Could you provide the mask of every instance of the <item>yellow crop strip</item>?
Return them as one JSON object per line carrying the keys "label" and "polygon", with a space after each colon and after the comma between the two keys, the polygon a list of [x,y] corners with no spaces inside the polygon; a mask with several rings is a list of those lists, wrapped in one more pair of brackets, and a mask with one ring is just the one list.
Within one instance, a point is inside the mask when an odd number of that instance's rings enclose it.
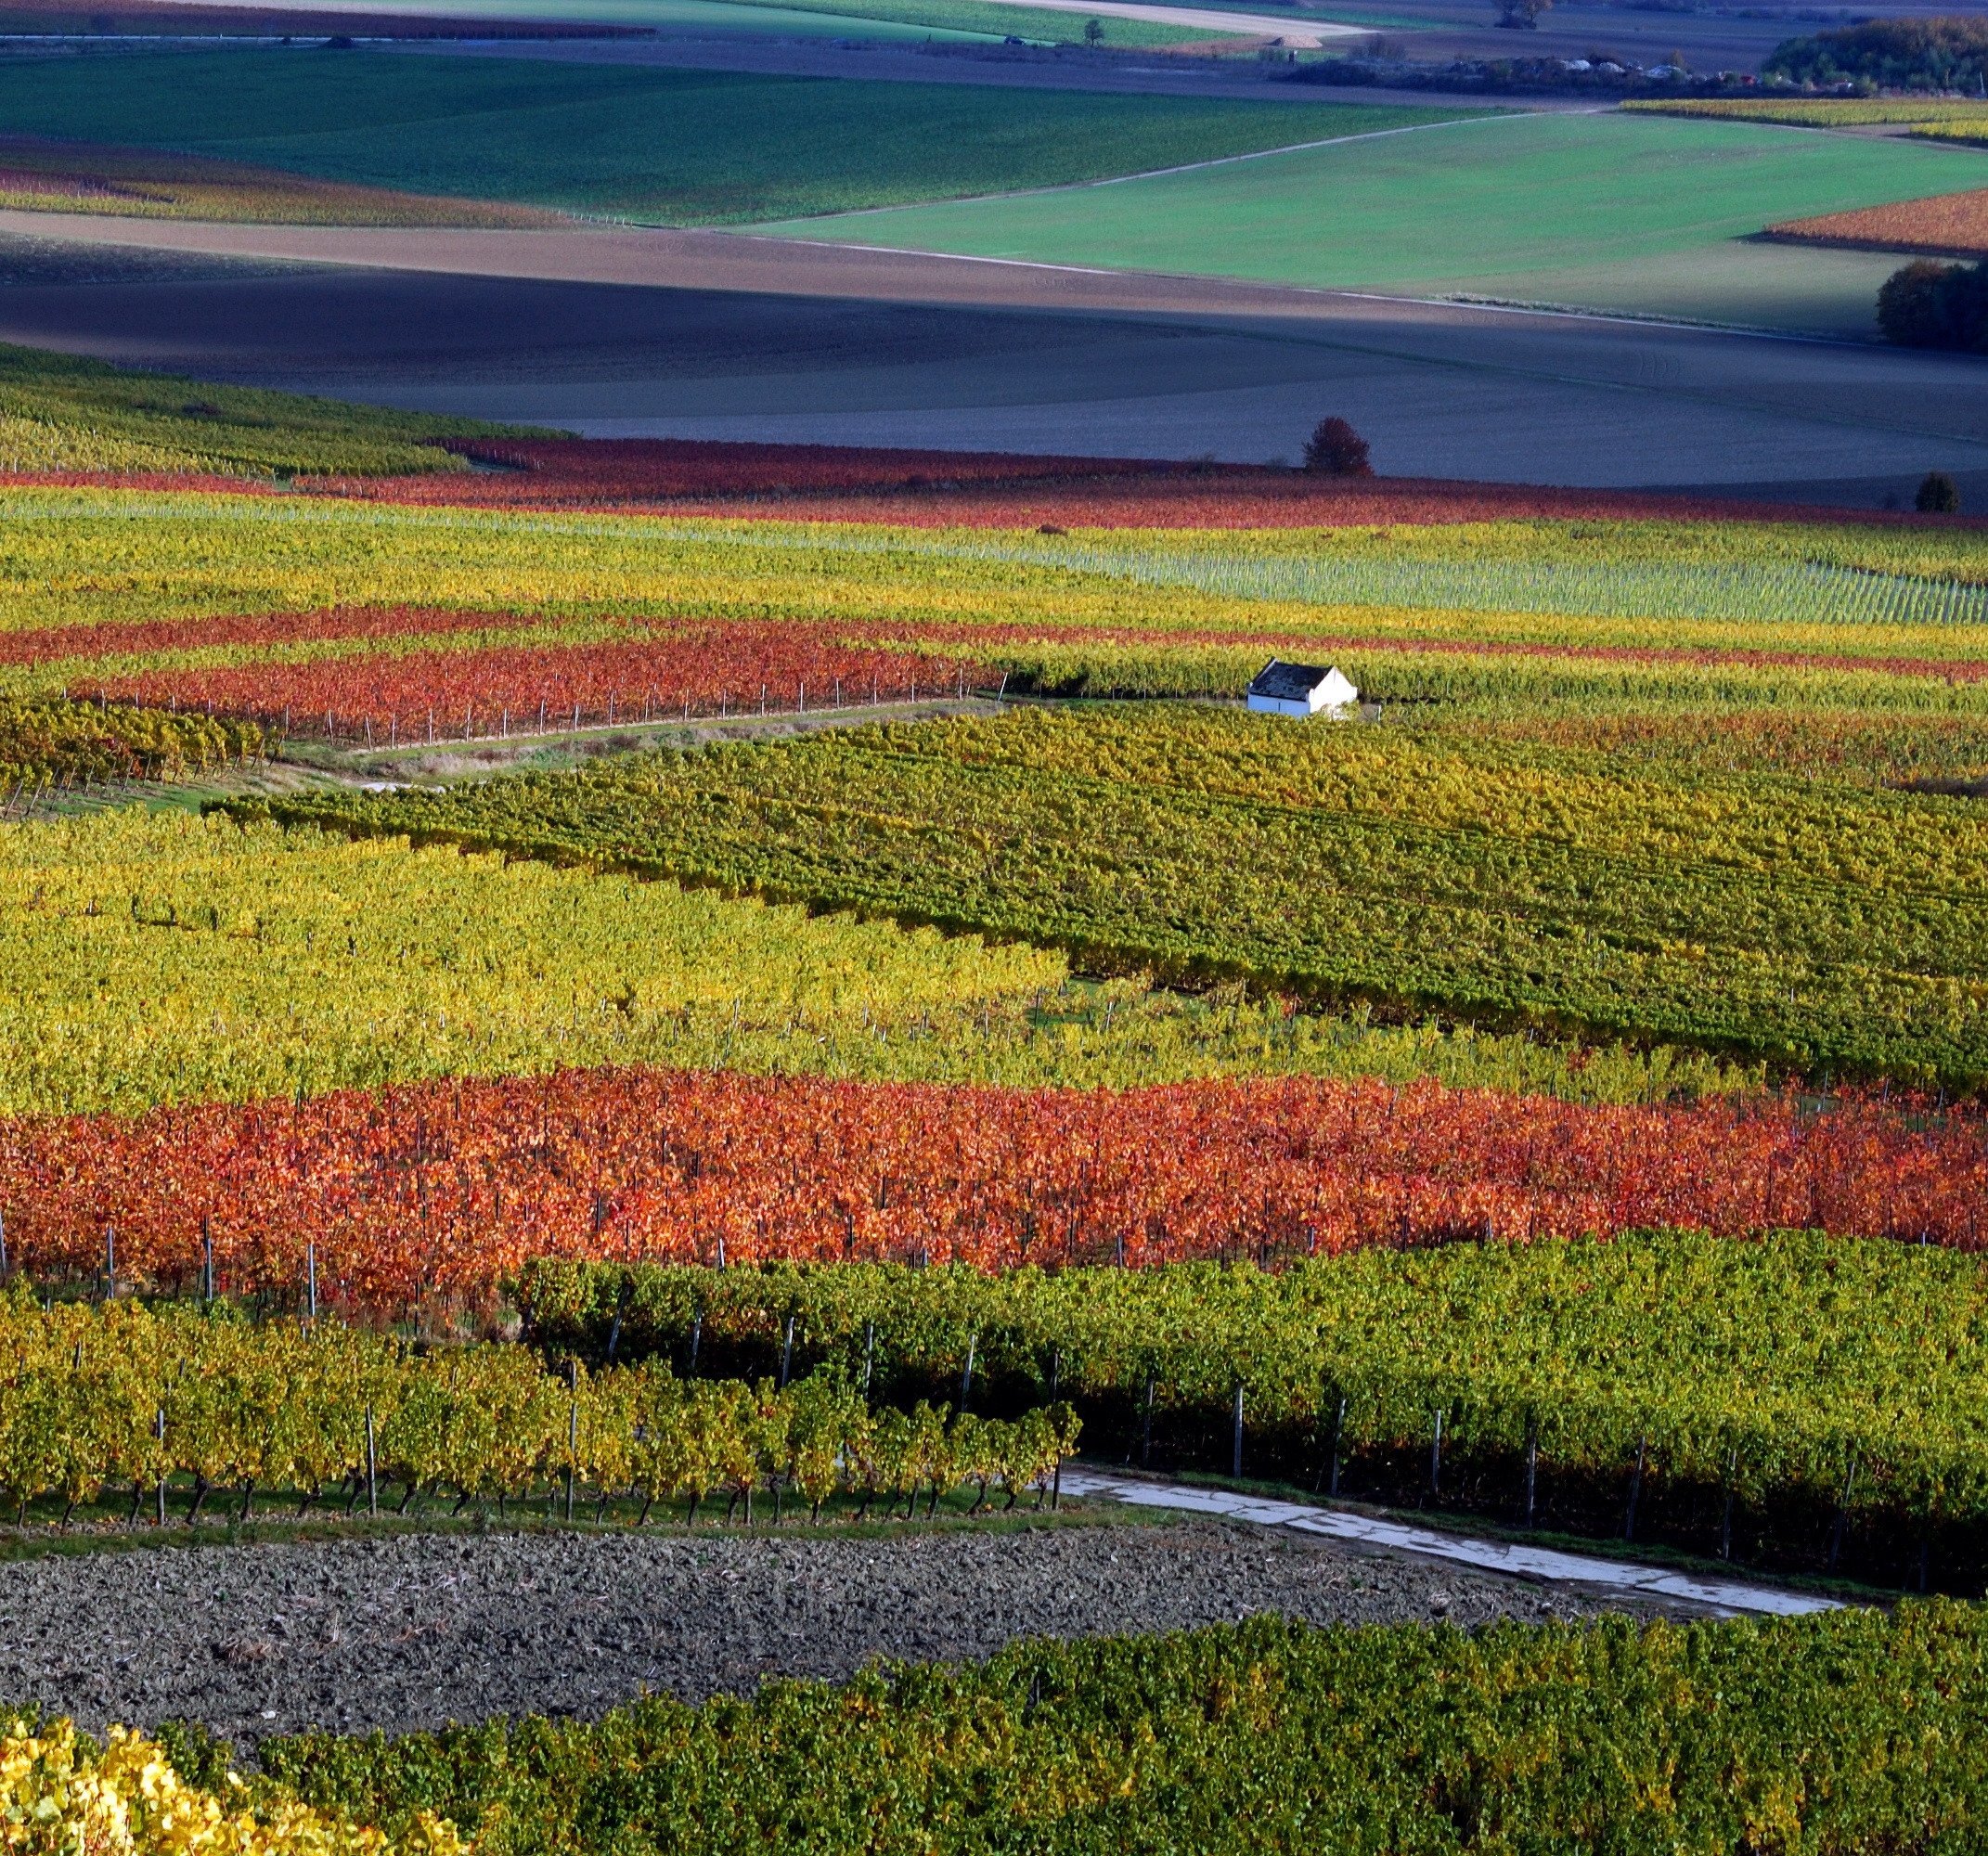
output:
{"label": "yellow crop strip", "polygon": [[1290,1073],[1375,1075],[1625,1099],[1744,1086],[1751,1072],[1675,1050],[1582,1052],[1522,1038],[1286,1017],[1282,1002],[1162,995],[1135,981],[1073,990],[1062,954],[725,898],[711,893],[370,839],[360,843],[135,810],[52,825],[0,827],[0,967],[11,1008],[0,1028],[0,1115],[143,1109],[169,1101],[244,1100],[458,1075],[496,1075],[611,1062],[896,1078],[1119,1087],[1207,1076]]}
{"label": "yellow crop strip", "polygon": [[[132,492],[18,490],[0,493],[0,632],[343,606],[417,607],[529,614],[543,631],[502,642],[589,642],[613,632],[563,628],[578,618],[607,627],[640,618],[846,623],[859,641],[866,626],[989,626],[1049,645],[1060,630],[1232,634],[1242,643],[1307,637],[1899,657],[1962,663],[1988,657],[1988,536],[1972,532],[1659,523],[1480,523],[1438,529],[1091,533],[1052,543],[1009,533],[408,509],[304,497],[153,496]],[[2,687],[23,694],[159,664],[69,646],[63,677],[17,670]],[[479,648],[469,632],[442,646],[411,615],[404,650]],[[345,653],[342,647],[273,648],[269,662]],[[1845,607],[1875,586],[1883,596],[1866,612]]]}

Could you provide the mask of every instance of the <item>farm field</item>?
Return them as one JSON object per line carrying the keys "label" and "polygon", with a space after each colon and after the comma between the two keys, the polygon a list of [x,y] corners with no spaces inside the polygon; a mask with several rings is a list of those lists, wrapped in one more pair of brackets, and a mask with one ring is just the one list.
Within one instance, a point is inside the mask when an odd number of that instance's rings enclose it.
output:
{"label": "farm field", "polygon": [[[487,6],[471,0],[404,0],[401,5],[364,9],[445,19],[494,19],[584,26],[606,23],[674,34],[774,34],[786,39],[852,37],[882,44],[983,43],[1019,34],[1035,43],[1063,43],[1081,36],[1081,20],[1041,8],[1032,13],[986,0],[818,0],[804,6],[790,0],[495,0]],[[1106,23],[1106,44],[1128,46],[1161,46],[1208,39],[1207,27],[1180,27],[1139,19],[1110,19]]]}
{"label": "farm field", "polygon": [[520,777],[432,795],[336,794],[244,803],[282,821],[574,861],[778,899],[1057,946],[1106,972],[1154,972],[1174,982],[1240,980],[1310,999],[1568,1029],[1600,1039],[1649,1037],[1810,1069],[1969,1086],[1988,1074],[1988,1033],[1971,923],[1984,879],[1978,829],[1964,800],[1807,793],[1759,775],[1732,779],[1654,768],[1629,777],[1561,751],[1323,736],[1272,758],[1256,724],[1105,713],[1092,717],[960,722],[629,762],[582,774]]}
{"label": "farm field", "polygon": [[[1600,1822],[1729,1850],[1763,1816],[1818,1850],[1969,1836],[1980,1766],[1988,983],[1977,924],[1988,897],[1988,532],[1969,517],[1724,510],[1698,500],[1069,458],[584,442],[355,411],[18,354],[6,366],[58,463],[0,483],[0,1702],[1,1798],[59,1824],[130,1794],[151,1856],[166,1800],[272,1852],[1012,1848],[1229,1848],[1398,1851],[1578,1847]],[[1254,1527],[1120,1515],[1062,1476],[1077,1457],[1127,1475],[1223,1481],[1471,1537],[1455,1563]],[[1518,1582],[1497,1568],[1504,1540],[1688,1575],[1667,1597]],[[1363,705],[1302,723],[1248,713],[1237,698],[1271,655],[1348,670]]]}
{"label": "farm field", "polygon": [[464,469],[460,459],[441,447],[445,438],[505,437],[505,429],[482,421],[396,413],[387,409],[123,370],[89,359],[0,345],[0,471],[235,479],[342,470],[407,473]]}
{"label": "farm field", "polygon": [[103,62],[0,67],[0,128],[7,133],[139,145],[284,171],[329,183],[526,205],[659,225],[716,225],[1081,181],[1482,112],[1469,104],[1417,110],[1340,104],[1299,105],[757,76],[715,71],[406,57],[382,51],[165,52]]}
{"label": "farm field", "polygon": [[555,215],[492,203],[426,199],[383,189],[315,181],[272,169],[156,151],[12,135],[0,139],[0,207],[227,222],[302,224],[543,226],[560,223]]}
{"label": "farm field", "polygon": [[[1882,274],[1866,262],[1735,245],[1770,223],[1964,189],[1979,177],[1962,155],[1891,141],[1801,135],[1746,124],[1601,114],[1517,116],[1449,127],[1413,136],[1282,155],[1237,166],[1138,180],[1109,189],[897,209],[843,221],[777,224],[757,229],[769,234],[1010,259],[1216,275],[1311,287],[1458,293],[1530,303],[1562,302],[1729,321],[1863,329]],[[1543,216],[1536,205],[1550,190],[1557,207]]]}
{"label": "farm field", "polygon": [[1988,188],[1788,222],[1767,229],[1778,239],[1935,255],[1971,255],[1988,253]]}

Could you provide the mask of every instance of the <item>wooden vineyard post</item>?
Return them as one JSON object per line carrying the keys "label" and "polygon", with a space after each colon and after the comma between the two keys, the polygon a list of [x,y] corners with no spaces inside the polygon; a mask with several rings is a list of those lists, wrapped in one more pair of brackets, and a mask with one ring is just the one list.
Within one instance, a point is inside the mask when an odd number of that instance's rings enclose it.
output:
{"label": "wooden vineyard post", "polygon": [[1142,1402],[1142,1418],[1140,1464],[1142,1469],[1149,1467],[1155,1388],[1155,1374],[1149,1370],[1144,1378]]}
{"label": "wooden vineyard post", "polygon": [[1843,1487],[1835,1516],[1827,1561],[1827,1571],[1834,1573],[1838,1565],[1847,1523],[1847,1512],[1853,1489],[1858,1465],[1857,1457],[1852,1453],[1850,1459]]}
{"label": "wooden vineyard post", "polygon": [[1730,1448],[1727,1461],[1720,1552],[1721,1559],[1729,1561],[1731,1557],[1732,1527],[1736,1481],[1738,1448],[1736,1444]]}
{"label": "wooden vineyard post", "polygon": [[1633,1541],[1646,1456],[1647,1437],[1646,1433],[1639,1436],[1626,1513],[1624,1537],[1625,1541]]}
{"label": "wooden vineyard post", "polygon": [[1245,1388],[1244,1383],[1238,1380],[1234,1388],[1233,1420],[1232,1479],[1239,1480],[1242,1476],[1244,1431]]}
{"label": "wooden vineyard post", "polygon": [[0,1280],[4,1280],[9,1273],[6,1241],[5,1220],[4,1212],[0,1212]]}
{"label": "wooden vineyard post", "polygon": [[704,1316],[704,1311],[701,1305],[694,1313],[687,1375],[693,1376],[697,1373]]}
{"label": "wooden vineyard post", "polygon": [[1319,1480],[1314,1483],[1314,1493],[1323,1481],[1329,1499],[1336,1499],[1338,1493],[1339,1463],[1347,1401],[1343,1392],[1338,1398],[1331,1433],[1327,1457]]}
{"label": "wooden vineyard post", "polygon": [[872,1321],[866,1323],[865,1346],[862,1382],[862,1395],[866,1405],[870,1402],[871,1397],[874,1357],[875,1325]]}
{"label": "wooden vineyard post", "polygon": [[214,1298],[214,1274],[213,1243],[211,1230],[211,1216],[203,1215],[202,1225],[202,1281],[203,1301],[211,1304]]}
{"label": "wooden vineyard post", "polygon": [[571,1400],[569,1413],[569,1456],[565,1477],[564,1502],[564,1519],[569,1523],[573,1521],[577,1457],[578,1390],[578,1362],[576,1359],[570,1363]]}
{"label": "wooden vineyard post", "polygon": [[315,1328],[317,1318],[317,1277],[315,1239],[307,1244],[307,1326]]}
{"label": "wooden vineyard post", "polygon": [[1535,1412],[1529,1417],[1525,1451],[1525,1524],[1529,1528],[1533,1525],[1536,1512],[1536,1478],[1538,1446],[1538,1418]]}
{"label": "wooden vineyard post", "polygon": [[166,1485],[169,1467],[164,1455],[165,1413],[162,1406],[156,1409],[154,1432],[155,1439],[160,1446],[159,1473],[156,1488],[156,1524],[162,1528],[166,1522]]}
{"label": "wooden vineyard post", "polygon": [[785,1319],[778,1389],[784,1390],[791,1377],[793,1354],[796,1318],[795,1314],[790,1311]]}
{"label": "wooden vineyard post", "polygon": [[632,1275],[625,1272],[617,1299],[606,1355],[607,1363],[613,1365],[616,1359],[619,1338],[623,1326],[632,1289]]}
{"label": "wooden vineyard post", "polygon": [[1439,1500],[1439,1489],[1442,1448],[1443,1416],[1441,1409],[1438,1408],[1434,1412],[1429,1477],[1429,1490],[1432,1501]]}
{"label": "wooden vineyard post", "polygon": [[368,1403],[365,1415],[366,1439],[366,1471],[368,1514],[371,1518],[378,1518],[377,1454],[374,1410]]}
{"label": "wooden vineyard post", "polygon": [[[1061,1345],[1052,1347],[1050,1379],[1050,1401],[1052,1405],[1057,1402],[1060,1382]],[[1059,1451],[1053,1474],[1050,1505],[1054,1512],[1060,1508],[1062,1457]]]}
{"label": "wooden vineyard post", "polygon": [[971,1391],[974,1367],[977,1344],[977,1329],[970,1333],[962,1380],[959,1409],[962,1414],[966,1412]]}
{"label": "wooden vineyard post", "polygon": [[114,1225],[107,1224],[105,1231],[105,1279],[104,1298],[108,1301],[115,1298],[116,1289],[116,1259]]}

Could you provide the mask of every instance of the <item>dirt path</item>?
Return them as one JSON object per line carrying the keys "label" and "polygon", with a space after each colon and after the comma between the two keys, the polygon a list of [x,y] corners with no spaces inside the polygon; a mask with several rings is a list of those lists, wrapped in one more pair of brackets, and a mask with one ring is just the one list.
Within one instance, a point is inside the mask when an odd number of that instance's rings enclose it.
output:
{"label": "dirt path", "polygon": [[1681,1603],[1594,1596],[1246,1527],[1192,1521],[1176,1525],[1064,1527],[850,1540],[793,1527],[777,1537],[645,1535],[418,1535],[360,1541],[122,1552],[0,1566],[0,1696],[41,1703],[90,1727],[198,1717],[238,1743],[312,1726],[396,1731],[527,1711],[592,1716],[648,1687],[691,1699],[753,1690],[767,1674],[846,1678],[875,1655],[917,1659],[985,1656],[1016,1637],[1168,1630],[1273,1611],[1316,1622],[1540,1620],[1613,1609],[1645,1617],[1700,1615]]}

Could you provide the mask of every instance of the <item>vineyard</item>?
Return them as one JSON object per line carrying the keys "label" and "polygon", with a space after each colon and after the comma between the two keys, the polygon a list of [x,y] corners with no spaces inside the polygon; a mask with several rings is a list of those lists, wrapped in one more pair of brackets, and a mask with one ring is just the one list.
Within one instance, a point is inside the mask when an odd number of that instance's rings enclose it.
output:
{"label": "vineyard", "polygon": [[1732,1235],[1789,1226],[1978,1251],[1987,1243],[1988,1132],[1971,1112],[1917,1128],[1881,1099],[1851,1100],[1818,1116],[1781,1099],[1717,1096],[1693,1105],[1610,1105],[1475,1089],[1301,1077],[1206,1081],[1123,1091],[1035,1090],[619,1068],[323,1094],[305,1101],[164,1107],[140,1116],[24,1117],[0,1124],[0,1205],[10,1265],[47,1282],[98,1280],[108,1228],[126,1283],[184,1292],[211,1272],[223,1289],[293,1307],[313,1270],[322,1299],[355,1314],[486,1304],[536,1257],[742,1265],[889,1260],[1004,1268],[1162,1265],[1188,1258],[1263,1263],[1483,1237],[1526,1243],[1670,1224]]}
{"label": "vineyard", "polygon": [[357,751],[781,715],[1002,690],[1149,697],[1235,694],[1269,654],[1337,661],[1383,703],[1592,714],[1800,712],[1825,741],[1796,771],[1834,759],[1827,739],[1856,716],[1890,716],[1902,776],[1964,777],[1982,759],[1970,733],[1986,706],[1982,549],[1969,529],[1622,526],[1506,522],[1194,534],[990,535],[983,530],[391,509],[303,497],[152,496],[46,489],[8,494],[10,565],[0,619],[0,695],[199,711]]}
{"label": "vineyard", "polygon": [[[1251,1481],[1464,1531],[1600,1543],[1827,1591],[1981,1593],[1988,1542],[1988,536],[1966,520],[1708,512],[1689,500],[1123,461],[560,439],[0,356],[0,451],[40,478],[0,486],[0,1611],[38,1630],[36,1555],[86,1558],[106,1622],[84,1643],[0,1643],[0,1800],[76,1846],[143,1852],[1168,1850],[1553,1852],[1570,1848],[1961,1851],[1977,1843],[1983,1691],[1977,1607],[1934,1599],[1770,1622],[1488,1624],[1557,1614],[1480,1565],[1490,1609],[1452,1608],[1440,1562],[1409,1557],[1407,1608],[1266,1617],[1200,1560],[1216,1608],[1075,1621],[968,1556],[986,1541],[1034,1542],[1055,1589],[1144,1590],[1116,1556],[1134,1521],[1064,1492],[1073,1452],[1128,1475]],[[506,1664],[538,1621],[593,1689],[424,1735],[485,1686],[449,1657]],[[1361,688],[1359,718],[1289,725],[1235,700],[1270,656],[1340,666]],[[995,1636],[885,1636],[883,1551],[918,1560],[950,1619],[1000,1614]],[[260,1739],[248,1772],[112,1651],[168,1627],[205,1721]],[[390,1586],[471,1625],[376,1652],[337,1630]],[[808,1660],[827,1552],[849,1557],[846,1664]],[[679,1563],[715,1609],[676,1618],[624,1576],[635,1553]],[[711,1637],[716,1687],[640,1660],[672,1629]],[[250,1617],[233,1567],[281,1553],[281,1618]],[[116,1571],[198,1559],[196,1600]],[[496,1569],[481,1601],[446,1556],[473,1541]],[[1352,1551],[1304,1574],[1322,1593],[1361,1587]],[[621,1643],[606,1594],[658,1611]],[[1261,1562],[1296,1537],[1233,1529]]]}
{"label": "vineyard", "polygon": [[324,795],[237,805],[239,816],[564,862],[1062,949],[1090,972],[1147,972],[1176,982],[1232,979],[1314,1000],[1687,1044],[1800,1068],[1970,1088],[1988,1075],[1979,941],[1972,929],[1988,844],[1964,804],[1646,767],[1633,774],[1517,745],[1426,743],[1389,731],[1309,729],[1265,740],[1259,725],[1235,714],[1124,711],[886,727],[782,743],[638,757],[568,775],[523,775],[435,793]]}
{"label": "vineyard", "polygon": [[133,371],[78,356],[0,344],[0,470],[11,473],[128,473],[161,476],[290,477],[301,472],[418,473],[462,468],[438,443],[445,437],[502,436],[506,429],[481,421],[428,417],[257,389],[213,384],[182,377]]}
{"label": "vineyard", "polygon": [[[1943,255],[1988,253],[1988,190],[1976,190],[1789,222],[1768,228],[1768,236],[1783,240]],[[1964,133],[1955,125],[1942,124],[1924,132],[1958,139]]]}
{"label": "vineyard", "polygon": [[766,1371],[775,1359],[865,1377],[902,1399],[977,1383],[985,1404],[1032,1410],[1047,1398],[1072,1398],[1117,1459],[1229,1470],[1238,1389],[1245,1463],[1323,1488],[1643,1539],[1667,1538],[1708,1554],[1873,1566],[1923,1579],[1936,1546],[1976,1589],[1988,1483],[1981,1476],[1982,1273],[1976,1262],[1935,1250],[1776,1233],[1761,1242],[1627,1232],[1608,1244],[1458,1244],[1431,1253],[1380,1249],[1267,1274],[1244,1266],[1008,1274],[888,1267],[769,1270],[536,1267],[520,1285],[533,1336],[550,1348],[651,1350],[682,1364],[694,1336],[703,1360],[721,1370]]}
{"label": "vineyard", "polygon": [[434,199],[386,189],[313,180],[268,167],[98,144],[51,143],[32,136],[0,135],[0,208],[237,223],[523,226],[557,225],[557,214],[496,203]]}
{"label": "vineyard", "polygon": [[109,1483],[129,1488],[131,1515],[163,1527],[169,1514],[191,1527],[211,1497],[249,1518],[256,1495],[377,1512],[398,1486],[397,1513],[445,1490],[457,1507],[545,1498],[572,1520],[578,1489],[600,1515],[616,1498],[641,1503],[635,1525],[681,1500],[689,1525],[704,1499],[718,1494],[751,1525],[755,1497],[798,1500],[819,1523],[824,1504],[847,1495],[864,1519],[872,1506],[939,1500],[970,1483],[979,1508],[995,1490],[1010,1509],[1029,1490],[1040,1503],[1079,1426],[1065,1405],[1044,1403],[1013,1424],[920,1403],[909,1412],[870,1407],[859,1387],[833,1373],[794,1382],[678,1379],[662,1363],[552,1373],[527,1349],[500,1346],[421,1359],[342,1328],[257,1328],[186,1310],[150,1317],[138,1308],[38,1310],[31,1306],[5,1316],[10,1368],[0,1403],[0,1491],[22,1524],[38,1500],[58,1504],[62,1525],[104,1497]]}
{"label": "vineyard", "polygon": [[1611,1242],[1369,1251],[1271,1273],[1203,1265],[1055,1272],[849,1265],[801,1270],[531,1264],[514,1282],[528,1342],[418,1354],[317,1319],[252,1327],[216,1309],[16,1306],[6,1318],[10,1369],[0,1387],[0,1487],[17,1523],[128,1502],[130,1522],[195,1521],[210,1498],[248,1518],[255,1499],[378,1513],[391,1484],[401,1514],[439,1494],[496,1508],[542,1498],[571,1520],[577,1502],[637,1525],[721,1494],[751,1525],[754,1498],[868,1513],[974,1485],[975,1504],[1047,1493],[1083,1417],[1144,1465],[1224,1459],[1233,1410],[1235,1453],[1317,1486],[1607,1532],[1681,1540],[1707,1553],[1889,1572],[1904,1563],[1976,1584],[1988,1494],[1982,1466],[1980,1267],[1941,1249],[1775,1233],[1760,1241],[1622,1232]]}

